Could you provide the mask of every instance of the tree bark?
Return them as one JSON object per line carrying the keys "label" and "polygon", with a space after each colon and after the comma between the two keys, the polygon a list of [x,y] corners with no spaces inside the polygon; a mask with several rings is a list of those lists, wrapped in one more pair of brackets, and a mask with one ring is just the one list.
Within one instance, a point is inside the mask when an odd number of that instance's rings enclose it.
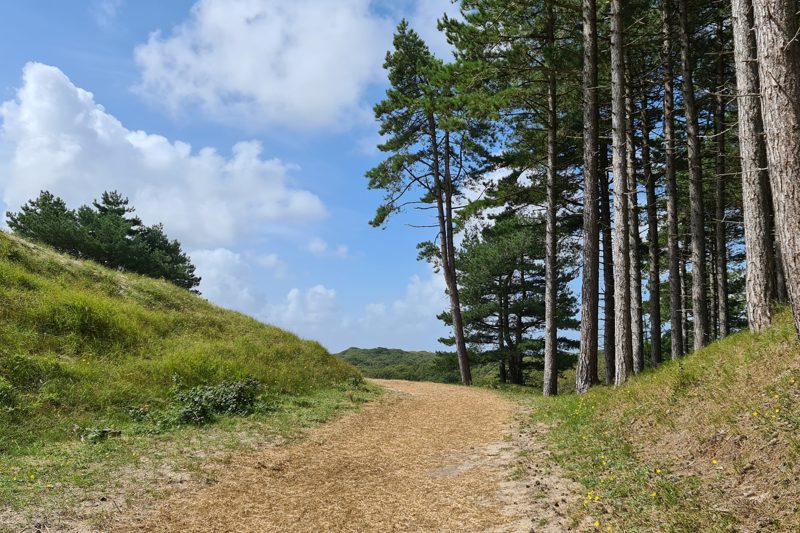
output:
{"label": "tree bark", "polygon": [[649,271],[648,291],[650,296],[649,304],[651,349],[650,359],[653,367],[659,366],[662,359],[661,334],[661,307],[660,284],[660,247],[658,229],[658,210],[656,192],[656,180],[652,169],[650,139],[650,130],[648,114],[648,99],[644,89],[641,90],[641,122],[642,144],[642,165],[646,190],[648,227]]}
{"label": "tree bark", "polygon": [[622,18],[623,0],[611,0],[611,70],[612,102],[612,161],[614,177],[614,278],[616,291],[615,304],[615,324],[616,358],[615,385],[619,386],[626,381],[632,368],[632,353],[630,319],[630,254],[628,234],[628,213],[626,123],[623,23]]}
{"label": "tree bark", "polygon": [[726,224],[725,220],[726,212],[726,201],[725,180],[727,169],[726,159],[725,110],[725,83],[726,77],[724,56],[725,48],[723,22],[721,16],[717,22],[718,57],[717,62],[717,88],[715,98],[714,123],[714,130],[716,145],[715,219],[716,253],[716,279],[718,331],[720,338],[725,337],[729,334],[727,254]]}
{"label": "tree bark", "polygon": [[674,361],[684,354],[684,337],[685,333],[682,315],[680,256],[678,231],[677,190],[675,170],[674,92],[674,81],[672,67],[672,31],[670,17],[672,11],[671,0],[664,0],[662,17],[664,92],[663,110],[664,122],[665,179],[666,183],[668,235],[669,288],[670,296],[671,357]]}
{"label": "tree bark", "polygon": [[[556,94],[557,88],[555,67],[549,64],[548,73],[547,156],[548,161],[547,168],[546,248],[545,267],[545,335],[544,374],[543,392],[545,396],[553,396],[557,394],[557,326],[556,321],[557,291],[557,234],[556,221],[557,199],[557,126]],[[548,3],[548,40],[550,47],[555,45],[554,33],[555,19],[552,3]]]}
{"label": "tree bark", "polygon": [[644,370],[644,349],[643,316],[641,286],[642,282],[641,269],[641,255],[640,251],[641,241],[639,230],[638,186],[636,177],[635,124],[634,119],[635,113],[630,74],[626,78],[626,96],[625,96],[627,115],[626,143],[627,147],[627,177],[629,212],[629,234],[631,310],[631,328],[633,372],[637,374]]}
{"label": "tree bark", "polygon": [[796,329],[800,334],[800,43],[797,36],[797,20],[795,16],[795,3],[791,0],[759,0],[753,3],[762,96],[762,109],[765,127],[767,156],[775,215],[775,225],[779,239],[783,263],[786,288],[793,314]]}
{"label": "tree bark", "polygon": [[750,329],[757,332],[766,329],[772,322],[770,302],[774,291],[773,274],[774,258],[770,216],[772,207],[768,187],[766,168],[766,157],[763,141],[763,124],[759,97],[760,89],[756,56],[756,45],[753,27],[752,5],[750,0],[732,0],[732,19],[735,67],[738,96],[737,100],[742,186],[746,263],[746,309]]}
{"label": "tree bark", "polygon": [[709,329],[706,284],[705,216],[704,212],[700,138],[698,116],[694,93],[693,72],[687,9],[687,0],[678,0],[679,8],[680,30],[681,70],[687,133],[690,189],[692,281],[692,300],[694,331],[694,350],[701,348],[707,343]]}
{"label": "tree bark", "polygon": [[453,190],[452,177],[450,171],[450,143],[449,134],[445,134],[444,139],[443,155],[444,165],[442,166],[439,155],[440,148],[436,133],[437,129],[435,117],[431,114],[428,118],[433,155],[433,171],[437,210],[437,214],[440,236],[440,249],[443,271],[450,301],[452,322],[461,379],[463,385],[467,386],[471,385],[471,374],[464,334],[455,264],[455,255],[452,218],[452,200]]}
{"label": "tree bark", "polygon": [[691,307],[690,294],[690,281],[687,269],[687,254],[686,250],[690,248],[690,239],[686,239],[683,246],[683,252],[681,255],[681,277],[682,283],[681,287],[682,293],[682,312],[683,328],[686,333],[683,340],[683,351],[685,354],[690,352],[690,331],[689,311]]}
{"label": "tree bark", "polygon": [[601,170],[600,191],[600,209],[602,229],[601,233],[602,239],[604,295],[603,299],[604,307],[604,346],[605,384],[610,385],[614,383],[615,375],[615,293],[613,259],[613,252],[610,197],[608,169],[608,148],[604,142],[600,148],[600,166]]}
{"label": "tree bark", "polygon": [[584,53],[583,60],[583,92],[584,146],[583,150],[584,164],[583,172],[584,182],[583,250],[582,302],[580,352],[576,372],[576,392],[581,393],[586,392],[593,384],[598,383],[597,368],[598,349],[599,279],[599,232],[598,199],[599,183],[598,172],[599,118],[598,100],[597,47],[597,20],[595,0],[582,0]]}

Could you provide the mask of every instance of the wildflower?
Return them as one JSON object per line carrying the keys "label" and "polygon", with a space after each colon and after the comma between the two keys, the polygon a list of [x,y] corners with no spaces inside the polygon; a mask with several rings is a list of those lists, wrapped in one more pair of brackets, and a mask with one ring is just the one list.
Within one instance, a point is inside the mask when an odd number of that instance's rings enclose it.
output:
{"label": "wildflower", "polygon": [[717,459],[712,459],[711,462],[712,465],[716,465],[718,463]]}
{"label": "wildflower", "polygon": [[655,473],[657,474],[661,474],[662,472],[663,471],[659,468],[656,468]]}
{"label": "wildflower", "polygon": [[600,524],[599,520],[598,520],[594,522],[594,526],[596,527],[600,527]]}
{"label": "wildflower", "polygon": [[608,525],[606,529],[609,533],[610,532],[614,529],[611,528],[613,527],[609,525],[609,527]]}
{"label": "wildflower", "polygon": [[594,501],[599,501],[599,496],[595,496],[594,499]]}
{"label": "wildflower", "polygon": [[779,395],[777,394],[776,393],[773,397],[775,398],[773,399],[779,399]]}
{"label": "wildflower", "polygon": [[35,479],[35,475],[33,474],[31,474],[30,477],[31,480],[34,480]]}
{"label": "wildflower", "polygon": [[774,409],[775,413],[780,413],[780,408],[776,408]]}
{"label": "wildflower", "polygon": [[790,382],[792,384],[793,384],[797,381],[795,379],[791,379]]}
{"label": "wildflower", "polygon": [[656,497],[657,495],[657,493],[656,492],[652,492],[651,495],[651,497]]}
{"label": "wildflower", "polygon": [[760,416],[759,415],[758,411],[753,411],[752,416],[756,417]]}

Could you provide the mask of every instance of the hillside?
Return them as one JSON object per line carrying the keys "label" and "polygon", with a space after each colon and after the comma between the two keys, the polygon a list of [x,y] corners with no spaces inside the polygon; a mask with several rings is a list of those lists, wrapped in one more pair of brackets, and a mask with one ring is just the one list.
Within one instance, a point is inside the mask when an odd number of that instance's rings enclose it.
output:
{"label": "hillside", "polygon": [[[320,345],[234,312],[220,309],[188,291],[162,281],[109,270],[93,263],[75,260],[0,231],[0,501],[22,506],[35,503],[46,488],[63,486],[64,490],[109,481],[112,463],[137,461],[136,445],[147,456],[152,448],[148,438],[169,439],[166,434],[194,434],[191,447],[203,448],[203,430],[192,433],[192,428],[249,414],[254,419],[280,418],[281,430],[323,420],[341,406],[356,405],[361,378],[357,370],[332,356]],[[95,463],[101,448],[106,455],[101,467]],[[244,439],[244,430],[236,429],[238,440]]]}
{"label": "hillside", "polygon": [[434,352],[420,351],[409,351],[381,347],[369,349],[351,347],[335,355],[337,357],[356,367],[367,377],[382,379],[401,379],[413,381],[430,381],[450,383],[454,383],[458,381],[457,373],[443,365],[438,355]]}
{"label": "hillside", "polygon": [[571,395],[550,399],[514,394],[535,408],[534,421],[549,426],[549,443],[559,463],[586,488],[583,495],[577,494],[571,508],[576,520],[588,514],[605,531],[715,531],[800,531],[800,365],[800,349],[788,310],[777,316],[776,324],[764,334],[737,333],[687,357],[636,377],[619,389],[600,387],[582,396]]}

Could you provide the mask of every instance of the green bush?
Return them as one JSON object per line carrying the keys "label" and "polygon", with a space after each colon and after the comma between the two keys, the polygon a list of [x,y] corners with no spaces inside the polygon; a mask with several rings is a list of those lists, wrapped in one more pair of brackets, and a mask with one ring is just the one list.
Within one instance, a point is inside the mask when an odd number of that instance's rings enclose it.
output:
{"label": "green bush", "polygon": [[181,405],[177,419],[179,423],[199,425],[212,421],[215,414],[240,415],[247,415],[252,411],[256,401],[258,393],[262,386],[260,382],[251,378],[246,378],[238,381],[222,383],[215,386],[201,386],[192,388],[186,391],[180,391],[175,394],[175,398]]}

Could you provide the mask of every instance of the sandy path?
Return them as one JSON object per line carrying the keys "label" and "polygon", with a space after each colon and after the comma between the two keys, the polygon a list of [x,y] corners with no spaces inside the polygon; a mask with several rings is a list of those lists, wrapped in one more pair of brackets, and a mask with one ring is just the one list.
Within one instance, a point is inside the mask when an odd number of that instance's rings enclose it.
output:
{"label": "sandy path", "polygon": [[511,475],[519,454],[512,434],[516,406],[491,391],[426,383],[379,381],[392,391],[387,399],[317,429],[297,444],[244,455],[218,473],[218,484],[173,495],[148,514],[118,521],[115,531],[205,532],[330,531],[544,531],[552,528],[533,527],[543,514],[532,507],[560,497],[571,488],[559,487],[557,493],[544,498],[530,494],[531,465],[520,476]]}

